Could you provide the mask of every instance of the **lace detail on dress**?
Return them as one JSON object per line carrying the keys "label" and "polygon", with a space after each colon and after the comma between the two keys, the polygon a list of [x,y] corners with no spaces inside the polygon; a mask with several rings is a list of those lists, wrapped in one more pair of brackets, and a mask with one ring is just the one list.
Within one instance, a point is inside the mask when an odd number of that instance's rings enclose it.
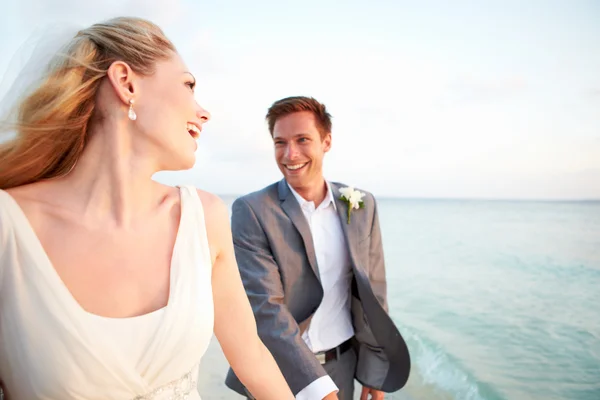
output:
{"label": "lace detail on dress", "polygon": [[163,385],[144,395],[137,396],[131,400],[186,400],[193,391],[197,390],[197,380],[196,376],[199,369],[195,368],[180,378]]}

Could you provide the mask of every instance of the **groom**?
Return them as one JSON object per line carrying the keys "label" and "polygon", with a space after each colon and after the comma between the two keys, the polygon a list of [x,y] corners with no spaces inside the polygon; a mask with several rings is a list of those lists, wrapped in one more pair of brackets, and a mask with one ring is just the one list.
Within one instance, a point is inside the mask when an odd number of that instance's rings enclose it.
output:
{"label": "groom", "polygon": [[[292,390],[298,400],[332,399],[353,400],[354,378],[363,385],[361,399],[383,399],[383,392],[397,391],[405,385],[410,372],[410,361],[406,344],[387,313],[386,283],[382,243],[375,199],[369,192],[361,199],[358,193],[351,194],[343,185],[327,181],[323,177],[323,158],[331,147],[331,118],[324,105],[312,98],[290,97],[274,102],[266,116],[274,145],[276,161],[284,179],[265,188],[237,199],[232,206],[232,229],[236,257],[245,288],[253,309],[261,339],[272,353]],[[247,397],[252,398],[230,369],[226,381],[227,386]],[[362,207],[348,210],[350,204],[362,199]],[[343,191],[353,202],[341,200]]]}

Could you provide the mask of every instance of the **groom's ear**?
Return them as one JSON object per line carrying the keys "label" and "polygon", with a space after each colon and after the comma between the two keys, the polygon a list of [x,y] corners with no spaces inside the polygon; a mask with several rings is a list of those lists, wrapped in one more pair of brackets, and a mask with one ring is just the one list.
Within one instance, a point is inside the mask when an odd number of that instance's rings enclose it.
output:
{"label": "groom's ear", "polygon": [[331,133],[327,133],[322,139],[323,149],[324,152],[328,152],[331,148],[332,141],[332,137]]}

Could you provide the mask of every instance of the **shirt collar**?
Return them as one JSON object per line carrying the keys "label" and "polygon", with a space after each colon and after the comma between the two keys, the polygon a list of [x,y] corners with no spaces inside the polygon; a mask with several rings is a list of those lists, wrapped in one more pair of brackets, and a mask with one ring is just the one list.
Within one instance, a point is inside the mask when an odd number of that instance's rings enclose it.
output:
{"label": "shirt collar", "polygon": [[[325,197],[323,201],[318,208],[323,208],[327,207],[331,203],[333,206],[334,210],[338,210],[336,204],[334,200],[333,193],[330,183],[326,180],[327,192]],[[297,200],[302,209],[305,205],[312,204],[314,208],[314,202],[306,200],[300,195],[286,182],[286,183],[294,196]]]}

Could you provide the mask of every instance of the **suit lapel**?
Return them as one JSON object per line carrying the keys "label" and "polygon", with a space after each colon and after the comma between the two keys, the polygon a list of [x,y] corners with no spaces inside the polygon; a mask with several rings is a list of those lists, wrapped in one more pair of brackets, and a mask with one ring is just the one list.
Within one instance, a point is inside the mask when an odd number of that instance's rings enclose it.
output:
{"label": "suit lapel", "polygon": [[288,216],[302,237],[310,265],[316,276],[320,282],[320,277],[312,235],[307,221],[298,202],[289,188],[287,183],[284,179],[279,182],[279,196],[281,203],[281,207]]}
{"label": "suit lapel", "polygon": [[340,199],[341,195],[338,184],[331,183],[331,186],[336,204],[337,211],[341,224],[351,262],[352,266],[356,269],[358,268],[357,257],[354,250],[357,248],[358,238],[358,222],[355,218],[351,220],[349,225],[347,221],[347,212],[349,205]]}

